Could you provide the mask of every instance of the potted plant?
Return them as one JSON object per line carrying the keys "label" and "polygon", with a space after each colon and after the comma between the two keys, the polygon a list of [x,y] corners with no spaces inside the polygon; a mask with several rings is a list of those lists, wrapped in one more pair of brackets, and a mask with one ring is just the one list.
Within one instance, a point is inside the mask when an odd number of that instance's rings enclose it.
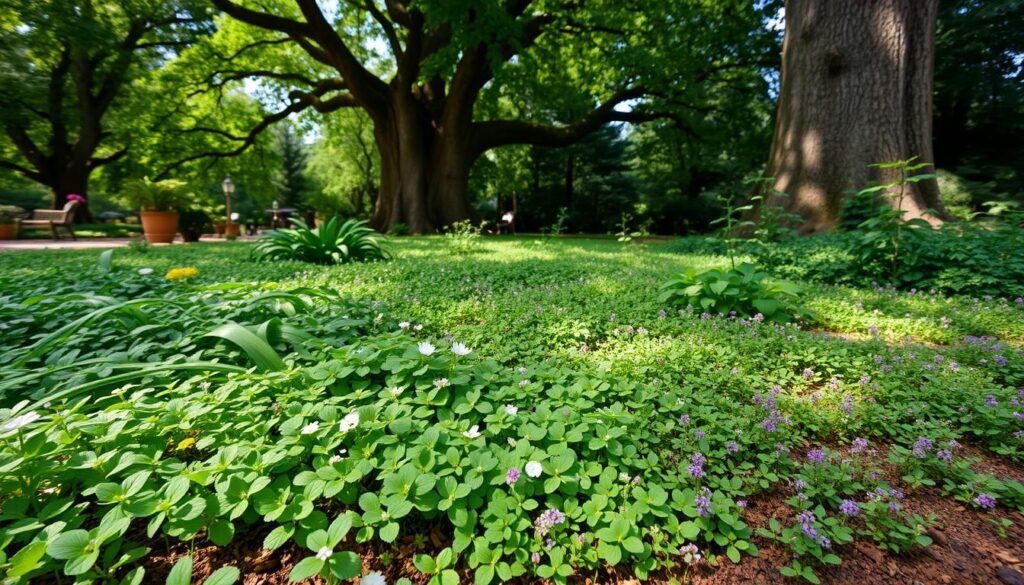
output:
{"label": "potted plant", "polygon": [[0,240],[7,240],[14,239],[17,234],[17,226],[15,220],[16,216],[20,214],[21,210],[19,208],[12,206],[0,205]]}
{"label": "potted plant", "polygon": [[152,181],[147,177],[128,184],[121,198],[126,205],[140,209],[140,217],[146,239],[151,243],[171,243],[178,231],[179,211],[189,208],[195,198],[187,189],[186,183],[175,180]]}
{"label": "potted plant", "polygon": [[195,242],[199,241],[201,235],[209,232],[212,227],[209,213],[205,210],[200,208],[194,208],[179,212],[179,228],[183,241],[188,242]]}

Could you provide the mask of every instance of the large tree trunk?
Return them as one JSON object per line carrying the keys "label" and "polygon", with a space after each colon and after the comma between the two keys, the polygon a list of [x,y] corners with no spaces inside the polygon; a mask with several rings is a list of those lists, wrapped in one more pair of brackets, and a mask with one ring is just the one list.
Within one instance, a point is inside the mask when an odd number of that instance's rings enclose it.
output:
{"label": "large tree trunk", "polygon": [[392,92],[392,103],[388,116],[374,120],[374,133],[381,160],[381,175],[380,188],[370,224],[377,230],[387,232],[397,223],[407,224],[411,233],[432,233],[459,221],[476,219],[468,198],[469,173],[476,156],[470,149],[470,120],[443,120],[439,123],[431,123],[427,113],[411,94],[400,91]]}
{"label": "large tree trunk", "polygon": [[[871,183],[892,179],[868,165],[918,156],[923,161],[932,162],[932,87],[935,25],[939,0],[787,0],[779,104],[767,174],[775,178],[775,188],[789,195],[784,205],[804,218],[803,233],[823,231],[836,227],[843,197]],[[945,217],[936,180],[925,180],[913,185],[903,204],[907,217],[923,217],[929,207]]]}

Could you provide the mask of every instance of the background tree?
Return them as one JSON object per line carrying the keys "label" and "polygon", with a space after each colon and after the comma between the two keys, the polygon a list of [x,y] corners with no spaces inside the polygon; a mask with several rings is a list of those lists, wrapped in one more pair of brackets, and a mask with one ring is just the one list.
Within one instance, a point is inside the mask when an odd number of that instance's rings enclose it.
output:
{"label": "background tree", "polygon": [[120,132],[112,121],[134,81],[206,32],[209,22],[208,7],[197,0],[18,0],[0,5],[0,123],[3,129],[3,143],[0,147],[0,166],[46,186],[52,193],[53,208],[62,207],[69,192],[87,196],[90,176],[97,169],[123,158],[129,150],[128,135]]}
{"label": "background tree", "polygon": [[312,187],[306,173],[308,161],[307,150],[302,137],[292,123],[286,122],[277,126],[277,149],[281,162],[281,169],[275,181],[278,189],[277,201],[281,207],[301,209]]}
{"label": "background tree", "polygon": [[[787,207],[804,218],[803,232],[828,230],[836,225],[841,202],[846,193],[888,177],[868,164],[916,157],[932,163],[932,88],[935,24],[939,0],[881,0],[870,2],[825,2],[813,0],[787,0],[779,101],[767,174],[775,178],[775,188],[788,194]],[[915,183],[904,205],[909,217],[921,217],[929,207],[945,214],[935,179]]]}
{"label": "background tree", "polygon": [[[251,26],[253,53],[278,50],[286,40],[301,48],[315,67],[298,72],[292,64],[254,68],[248,73],[276,81],[288,96],[287,106],[272,115],[276,120],[308,108],[324,113],[343,108],[360,108],[371,118],[381,166],[380,190],[373,216],[374,226],[385,229],[397,222],[407,223],[414,232],[427,232],[473,215],[466,187],[472,165],[483,152],[511,144],[561,146],[573,143],[611,121],[646,121],[668,115],[685,120],[703,99],[702,86],[741,70],[753,73],[767,46],[758,35],[765,8],[736,0],[711,3],[693,0],[646,0],[628,5],[604,0],[581,5],[509,0],[461,3],[434,0],[421,2],[346,0],[327,13],[313,0],[264,2],[258,6],[225,0],[212,0],[224,13]],[[515,99],[519,90],[549,81],[545,98],[570,102],[584,114],[561,125],[541,107],[529,118],[482,117],[477,106],[488,94],[493,101]]]}
{"label": "background tree", "polygon": [[952,177],[940,175],[945,203],[966,206],[965,212],[978,211],[985,201],[997,199],[1012,200],[1024,205],[1024,177],[1020,162],[1024,157],[1024,143],[1019,138],[1024,131],[1024,67],[1021,58],[1024,48],[1024,3],[1019,0],[947,0],[940,4],[937,29],[934,110],[935,164],[956,174]]}
{"label": "background tree", "polygon": [[319,137],[311,146],[309,173],[316,186],[307,199],[307,203],[321,215],[337,214],[368,219],[372,211],[378,191],[380,166],[378,153],[374,144],[372,122],[364,112],[353,109],[338,112],[321,120]]}

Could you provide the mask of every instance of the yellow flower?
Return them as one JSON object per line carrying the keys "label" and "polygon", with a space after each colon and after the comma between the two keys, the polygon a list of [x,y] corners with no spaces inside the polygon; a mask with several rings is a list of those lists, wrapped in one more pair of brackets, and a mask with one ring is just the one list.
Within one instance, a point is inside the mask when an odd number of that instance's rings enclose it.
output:
{"label": "yellow flower", "polygon": [[194,438],[188,437],[179,442],[176,448],[176,451],[180,451],[185,450],[191,447],[196,442]]}
{"label": "yellow flower", "polygon": [[171,280],[184,279],[193,277],[199,274],[199,271],[193,267],[172,268],[166,275],[166,279]]}

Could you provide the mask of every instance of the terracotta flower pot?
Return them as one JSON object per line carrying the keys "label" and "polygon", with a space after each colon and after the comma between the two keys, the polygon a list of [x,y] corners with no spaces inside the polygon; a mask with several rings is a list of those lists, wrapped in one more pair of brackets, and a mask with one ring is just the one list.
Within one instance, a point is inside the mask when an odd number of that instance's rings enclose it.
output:
{"label": "terracotta flower pot", "polygon": [[225,232],[225,222],[222,221],[213,223],[215,234],[219,236],[223,236]]}
{"label": "terracotta flower pot", "polygon": [[176,236],[179,217],[178,212],[168,211],[142,211],[140,216],[143,227],[143,231],[147,240],[151,243],[171,243]]}
{"label": "terracotta flower pot", "polygon": [[232,223],[226,226],[226,235],[236,237],[240,235],[240,224],[236,223]]}
{"label": "terracotta flower pot", "polygon": [[15,238],[16,234],[16,224],[0,224],[0,240],[10,240]]}

